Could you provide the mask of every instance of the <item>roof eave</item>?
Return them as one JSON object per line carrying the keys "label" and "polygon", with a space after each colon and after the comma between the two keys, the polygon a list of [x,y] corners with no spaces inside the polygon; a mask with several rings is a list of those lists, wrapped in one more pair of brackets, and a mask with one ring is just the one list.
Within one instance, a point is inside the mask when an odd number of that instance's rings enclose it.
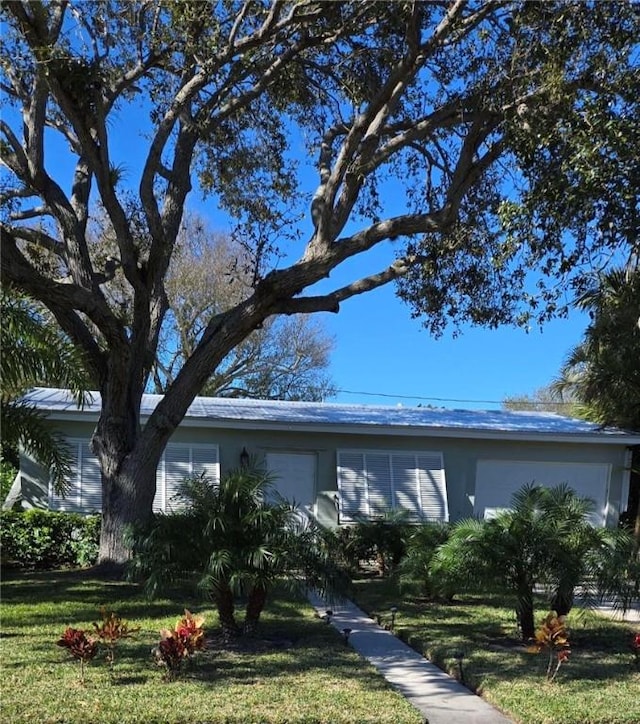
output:
{"label": "roof eave", "polygon": [[[219,429],[261,430],[283,432],[319,432],[352,435],[390,436],[399,437],[428,437],[466,439],[505,440],[528,442],[538,442],[542,441],[584,444],[610,444],[630,446],[640,445],[640,435],[599,432],[573,433],[548,431],[496,430],[474,428],[363,424],[290,422],[255,420],[241,420],[220,417],[214,418],[186,416],[179,427]],[[74,422],[98,422],[99,411],[82,411],[73,409],[47,411],[50,420]],[[149,414],[142,414],[142,422],[149,418]]]}

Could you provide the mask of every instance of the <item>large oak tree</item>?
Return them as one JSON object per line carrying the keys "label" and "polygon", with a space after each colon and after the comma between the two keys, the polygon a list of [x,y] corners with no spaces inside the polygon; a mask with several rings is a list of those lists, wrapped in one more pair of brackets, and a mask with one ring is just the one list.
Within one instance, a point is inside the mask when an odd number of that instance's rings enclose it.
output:
{"label": "large oak tree", "polygon": [[[637,14],[629,3],[389,2],[175,1],[4,2],[2,89],[9,109],[0,121],[3,165],[2,276],[43,302],[70,338],[84,350],[103,408],[92,441],[103,471],[102,561],[122,561],[128,555],[121,533],[124,525],[150,516],[156,468],[161,452],[198,391],[229,353],[270,316],[338,310],[343,301],[392,281],[429,329],[437,333],[449,319],[491,324],[546,318],[559,310],[562,292],[579,283],[584,267],[629,244],[637,228],[638,122]],[[245,297],[228,310],[212,314],[190,356],[143,427],[139,404],[151,371],[168,306],[165,280],[186,204],[195,182],[227,212],[250,255],[253,282]],[[113,139],[117,120],[145,112],[142,171],[124,187]],[[92,200],[99,199],[117,239],[118,255],[102,267],[92,261],[86,235]],[[101,286],[116,264],[123,271],[133,301],[126,315],[110,303]],[[59,159],[59,138],[74,168],[69,180]],[[530,284],[528,269],[540,271],[539,288]],[[342,281],[331,284],[330,275],[339,268]]]}

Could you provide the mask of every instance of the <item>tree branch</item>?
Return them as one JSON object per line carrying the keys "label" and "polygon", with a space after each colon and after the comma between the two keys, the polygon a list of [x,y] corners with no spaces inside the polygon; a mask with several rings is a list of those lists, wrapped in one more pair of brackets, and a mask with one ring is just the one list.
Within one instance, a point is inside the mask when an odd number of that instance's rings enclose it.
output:
{"label": "tree branch", "polygon": [[7,227],[10,233],[16,237],[24,240],[36,246],[46,250],[63,259],[65,258],[65,252],[64,245],[59,241],[45,232],[39,229],[33,229],[22,225]]}
{"label": "tree branch", "polygon": [[397,260],[384,270],[376,274],[361,278],[326,295],[305,297],[298,297],[282,301],[275,304],[273,313],[290,315],[295,314],[305,314],[323,311],[337,313],[340,308],[340,303],[351,297],[368,292],[385,285],[407,274],[411,267],[420,262],[420,257],[414,256]]}
{"label": "tree branch", "polygon": [[10,217],[12,221],[26,220],[33,218],[39,218],[45,216],[53,216],[52,211],[47,206],[41,205],[43,206],[34,207],[30,209],[25,209],[11,213]]}
{"label": "tree branch", "polygon": [[[84,313],[98,328],[109,345],[119,349],[127,344],[126,334],[106,303],[103,296],[72,282],[60,282],[48,277],[29,262],[19,248],[15,231],[4,224],[0,224],[0,245],[2,252],[0,263],[2,282],[11,284],[26,291],[30,296],[43,302],[57,317],[69,319],[75,314],[74,310]],[[88,353],[94,353],[96,344],[87,328],[82,334],[78,328],[65,329],[66,333],[74,335]],[[40,243],[44,248],[49,248],[54,240],[43,234]],[[26,238],[26,230],[18,226],[22,238]],[[27,230],[35,234],[36,230]]]}

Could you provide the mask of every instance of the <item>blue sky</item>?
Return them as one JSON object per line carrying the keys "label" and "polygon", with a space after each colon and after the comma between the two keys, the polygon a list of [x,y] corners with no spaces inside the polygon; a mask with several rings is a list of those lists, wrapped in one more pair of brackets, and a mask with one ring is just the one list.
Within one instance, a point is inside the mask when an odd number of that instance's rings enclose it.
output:
{"label": "blue sky", "polygon": [[405,405],[429,404],[450,408],[495,409],[506,396],[529,393],[551,381],[556,375],[570,348],[580,341],[588,320],[584,315],[572,312],[568,319],[551,321],[541,330],[537,328],[529,332],[506,326],[495,330],[466,326],[456,338],[450,330],[437,340],[421,327],[419,320],[411,320],[408,308],[395,297],[392,286],[346,301],[338,315],[322,314],[322,319],[336,340],[331,369],[336,386],[342,390],[383,394],[378,396],[340,392],[334,401],[349,403]]}

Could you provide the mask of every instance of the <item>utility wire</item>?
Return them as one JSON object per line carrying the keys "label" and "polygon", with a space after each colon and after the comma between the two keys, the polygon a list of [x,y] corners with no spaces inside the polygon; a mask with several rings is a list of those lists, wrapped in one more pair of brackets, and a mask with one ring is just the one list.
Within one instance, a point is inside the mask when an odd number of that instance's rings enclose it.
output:
{"label": "utility wire", "polygon": [[[385,393],[378,393],[363,391],[357,391],[341,389],[336,389],[336,392],[350,394],[366,396],[416,400],[443,402],[468,403],[493,404],[503,404],[509,401],[501,400],[473,399],[453,398],[431,397],[416,395],[409,395]],[[559,406],[567,404],[563,402],[526,400],[526,403],[532,405],[542,405],[546,406],[557,405]]]}

